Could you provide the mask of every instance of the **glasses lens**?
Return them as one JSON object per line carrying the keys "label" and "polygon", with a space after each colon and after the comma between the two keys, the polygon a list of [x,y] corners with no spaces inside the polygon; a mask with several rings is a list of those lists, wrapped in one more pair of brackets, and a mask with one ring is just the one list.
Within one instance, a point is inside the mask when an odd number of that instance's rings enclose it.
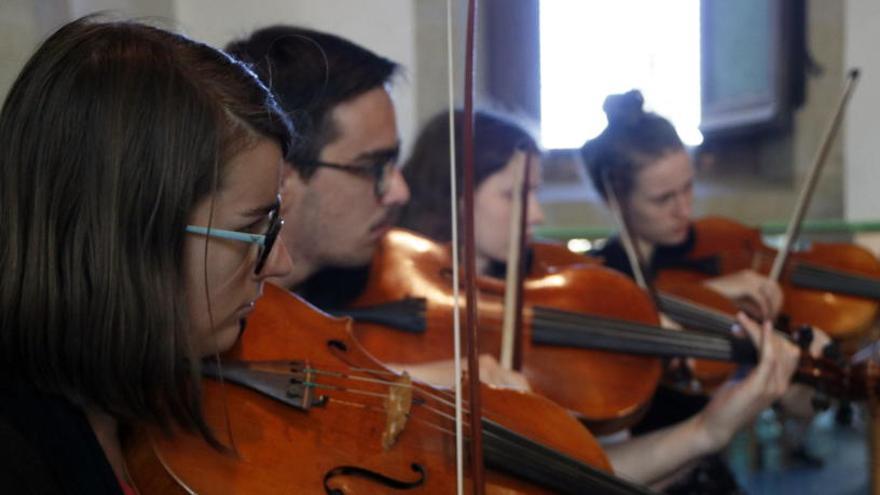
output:
{"label": "glasses lens", "polygon": [[270,220],[269,226],[265,235],[264,243],[260,250],[256,266],[255,267],[255,273],[260,274],[272,250],[279,233],[284,222],[280,216],[278,211],[274,211]]}

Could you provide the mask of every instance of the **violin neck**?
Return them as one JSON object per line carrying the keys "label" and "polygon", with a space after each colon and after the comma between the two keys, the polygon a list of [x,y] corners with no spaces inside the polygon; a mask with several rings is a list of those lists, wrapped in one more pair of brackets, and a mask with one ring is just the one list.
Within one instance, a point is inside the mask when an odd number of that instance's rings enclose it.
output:
{"label": "violin neck", "polygon": [[721,335],[728,335],[732,326],[736,322],[733,318],[726,314],[689,301],[683,298],[660,292],[657,299],[661,311],[686,328]]}
{"label": "violin neck", "polygon": [[732,336],[699,331],[675,331],[654,326],[614,319],[567,312],[545,307],[535,307],[532,337],[534,344],[565,346],[659,357],[688,357],[751,364],[757,363],[757,352],[750,341]]}
{"label": "violin neck", "polygon": [[880,281],[876,278],[852,273],[802,262],[796,262],[790,273],[790,282],[799,287],[818,290],[828,291],[860,297],[880,299]]}

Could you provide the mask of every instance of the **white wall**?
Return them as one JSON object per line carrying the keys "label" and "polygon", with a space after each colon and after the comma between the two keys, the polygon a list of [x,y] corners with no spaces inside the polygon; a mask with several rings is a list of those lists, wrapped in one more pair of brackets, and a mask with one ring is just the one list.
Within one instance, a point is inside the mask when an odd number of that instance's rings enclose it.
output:
{"label": "white wall", "polygon": [[174,16],[179,30],[194,38],[220,48],[233,39],[243,37],[256,29],[273,24],[293,24],[338,34],[402,65],[404,69],[403,76],[395,82],[391,92],[397,107],[398,123],[405,148],[415,134],[416,96],[414,2],[419,0],[298,0],[262,0],[245,5],[241,0],[174,0]]}
{"label": "white wall", "polygon": [[[174,29],[219,48],[235,38],[243,37],[259,27],[282,23],[299,25],[342,35],[400,64],[404,69],[391,90],[397,107],[398,123],[406,152],[417,130],[418,117],[416,97],[417,80],[415,11],[418,0],[263,0],[247,3],[237,0],[38,0],[0,0],[0,99],[4,98],[9,86],[39,42],[63,23],[86,14],[105,11],[116,17],[155,20],[159,25]],[[444,80],[436,82],[444,92],[446,84]],[[433,92],[430,82],[427,89],[418,89]]]}
{"label": "white wall", "polygon": [[880,143],[880,57],[877,30],[880,25],[880,3],[876,0],[847,0],[845,23],[845,62],[848,67],[857,67],[861,69],[861,79],[848,108],[844,137],[845,155],[845,179],[844,183],[845,215],[847,220],[880,220]]}

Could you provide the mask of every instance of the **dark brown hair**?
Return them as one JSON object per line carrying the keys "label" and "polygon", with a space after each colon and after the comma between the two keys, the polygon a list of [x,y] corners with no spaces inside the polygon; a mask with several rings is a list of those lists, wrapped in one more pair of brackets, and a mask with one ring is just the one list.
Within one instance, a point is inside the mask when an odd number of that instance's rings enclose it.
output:
{"label": "dark brown hair", "polygon": [[322,149],[337,137],[337,130],[330,115],[337,105],[351,100],[371,90],[383,87],[389,83],[399,68],[398,64],[348,40],[331,34],[293,26],[277,25],[259,29],[246,38],[229,43],[226,49],[230,54],[249,64],[259,77],[277,96],[280,104],[292,119],[298,131],[298,138],[287,159],[297,170],[302,178],[308,178],[316,171],[311,162],[318,159]]}
{"label": "dark brown hair", "polygon": [[182,262],[185,227],[195,204],[221,187],[224,169],[230,158],[262,137],[274,140],[286,150],[291,127],[266,90],[246,68],[218,50],[166,31],[134,22],[104,22],[89,17],[65,25],[45,41],[27,63],[8,94],[0,116],[0,316],[0,379],[62,396],[79,405],[91,404],[122,420],[150,420],[167,427],[173,422],[212,438],[201,413],[197,355],[193,355]]}
{"label": "dark brown hair", "polygon": [[[411,192],[411,200],[402,209],[399,225],[422,233],[439,241],[445,242],[451,239],[450,199],[451,193],[450,177],[449,112],[442,112],[431,119],[422,130],[416,140],[412,153],[403,166],[403,173]],[[483,110],[474,114],[474,177],[475,187],[505,167],[518,148],[534,154],[540,153],[537,144],[529,133],[510,119],[502,115]],[[455,111],[456,163],[459,171],[463,165],[462,146],[463,112]],[[461,177],[458,177],[458,194],[460,199],[462,191]]]}
{"label": "dark brown hair", "polygon": [[603,106],[609,123],[599,136],[586,142],[580,150],[583,161],[594,186],[602,197],[606,197],[603,177],[607,176],[617,195],[622,198],[630,194],[634,186],[636,174],[645,166],[655,162],[671,152],[683,150],[683,144],[671,123],[663,117],[653,113],[646,113],[643,109],[644,99],[639,91],[633,89],[627,93],[607,96]]}

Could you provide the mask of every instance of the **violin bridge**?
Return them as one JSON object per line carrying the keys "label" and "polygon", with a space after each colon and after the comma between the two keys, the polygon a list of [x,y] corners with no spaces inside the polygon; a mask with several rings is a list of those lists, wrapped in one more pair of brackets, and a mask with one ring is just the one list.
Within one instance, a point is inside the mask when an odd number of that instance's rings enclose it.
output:
{"label": "violin bridge", "polygon": [[412,384],[411,379],[408,374],[404,372],[391,383],[389,385],[389,391],[384,400],[384,404],[386,413],[386,426],[381,438],[383,450],[387,451],[395,444],[399,436],[405,428],[412,404]]}

